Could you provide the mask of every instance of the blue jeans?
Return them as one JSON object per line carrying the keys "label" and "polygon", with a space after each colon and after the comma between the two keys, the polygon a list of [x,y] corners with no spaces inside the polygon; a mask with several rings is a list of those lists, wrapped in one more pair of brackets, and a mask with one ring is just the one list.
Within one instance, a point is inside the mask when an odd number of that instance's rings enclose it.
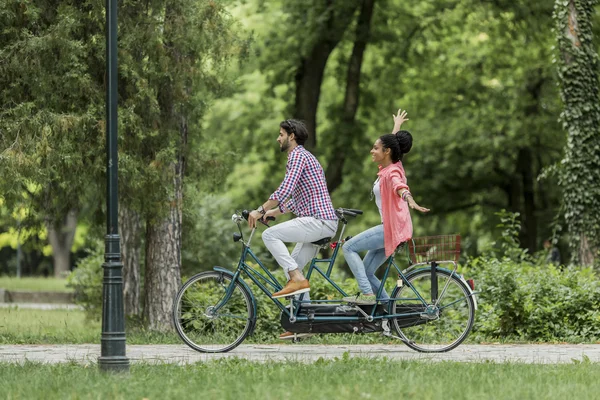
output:
{"label": "blue jeans", "polygon": [[[345,243],[342,248],[345,258],[357,281],[359,288],[363,294],[376,294],[380,287],[381,283],[375,275],[376,270],[384,263],[387,258],[385,254],[384,243],[384,232],[382,224],[362,232]],[[369,250],[362,261],[358,252]],[[380,298],[384,299],[388,299],[389,295],[383,290]]]}

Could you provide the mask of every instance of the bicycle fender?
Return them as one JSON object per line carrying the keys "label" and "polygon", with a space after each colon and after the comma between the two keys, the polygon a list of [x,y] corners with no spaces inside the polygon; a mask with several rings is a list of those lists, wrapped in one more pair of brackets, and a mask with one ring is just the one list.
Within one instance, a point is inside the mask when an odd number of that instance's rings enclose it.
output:
{"label": "bicycle fender", "polygon": [[[256,300],[250,288],[244,280],[240,278],[236,281],[239,282],[250,295],[252,306],[254,312],[254,316],[251,321],[251,327],[248,336],[253,335],[256,325],[257,315],[257,307]],[[233,272],[225,268],[218,266],[213,266],[213,270],[227,275],[233,278],[234,274]]]}
{"label": "bicycle fender", "polygon": [[[475,294],[471,289],[471,288],[461,274],[455,273],[454,275],[458,277],[459,279],[465,286],[468,290],[470,294],[470,297],[473,299],[475,311],[477,311],[478,307],[477,299]],[[428,271],[431,269],[429,268],[420,268],[415,270],[408,272],[410,273],[406,276],[407,280],[412,274],[423,271]],[[452,274],[452,270],[446,269],[448,268],[443,268],[437,267],[438,272],[439,271],[444,271],[450,274]]]}

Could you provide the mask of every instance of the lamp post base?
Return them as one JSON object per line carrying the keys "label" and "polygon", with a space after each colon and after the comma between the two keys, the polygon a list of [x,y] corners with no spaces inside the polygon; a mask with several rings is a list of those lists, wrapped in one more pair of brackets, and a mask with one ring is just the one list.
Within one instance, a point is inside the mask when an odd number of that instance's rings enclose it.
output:
{"label": "lamp post base", "polygon": [[99,369],[103,371],[110,372],[128,372],[130,364],[128,358],[123,356],[112,356],[107,357],[99,357],[98,360]]}

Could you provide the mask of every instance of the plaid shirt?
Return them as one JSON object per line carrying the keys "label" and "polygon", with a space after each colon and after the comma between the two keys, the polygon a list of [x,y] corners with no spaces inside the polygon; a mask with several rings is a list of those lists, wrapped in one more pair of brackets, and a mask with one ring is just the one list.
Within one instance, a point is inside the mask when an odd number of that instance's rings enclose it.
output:
{"label": "plaid shirt", "polygon": [[321,166],[316,158],[308,151],[303,146],[299,145],[292,150],[288,155],[288,160],[286,168],[286,174],[284,179],[277,190],[270,196],[269,200],[279,200],[281,212],[291,211],[299,217],[313,217],[324,220],[338,220],[336,216],[326,184],[325,175]]}

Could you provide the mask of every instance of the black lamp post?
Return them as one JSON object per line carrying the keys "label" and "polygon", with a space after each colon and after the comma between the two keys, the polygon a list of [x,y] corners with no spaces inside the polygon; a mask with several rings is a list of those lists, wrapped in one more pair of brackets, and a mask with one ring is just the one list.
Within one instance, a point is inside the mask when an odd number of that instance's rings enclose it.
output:
{"label": "black lamp post", "polygon": [[105,255],[103,285],[102,330],[101,341],[101,355],[98,360],[100,369],[107,371],[129,371],[129,361],[125,354],[126,342],[123,297],[123,284],[120,239],[118,231],[118,169],[117,136],[118,117],[117,108],[117,0],[106,0],[106,56],[107,76],[106,111],[107,188],[107,234],[105,238]]}

